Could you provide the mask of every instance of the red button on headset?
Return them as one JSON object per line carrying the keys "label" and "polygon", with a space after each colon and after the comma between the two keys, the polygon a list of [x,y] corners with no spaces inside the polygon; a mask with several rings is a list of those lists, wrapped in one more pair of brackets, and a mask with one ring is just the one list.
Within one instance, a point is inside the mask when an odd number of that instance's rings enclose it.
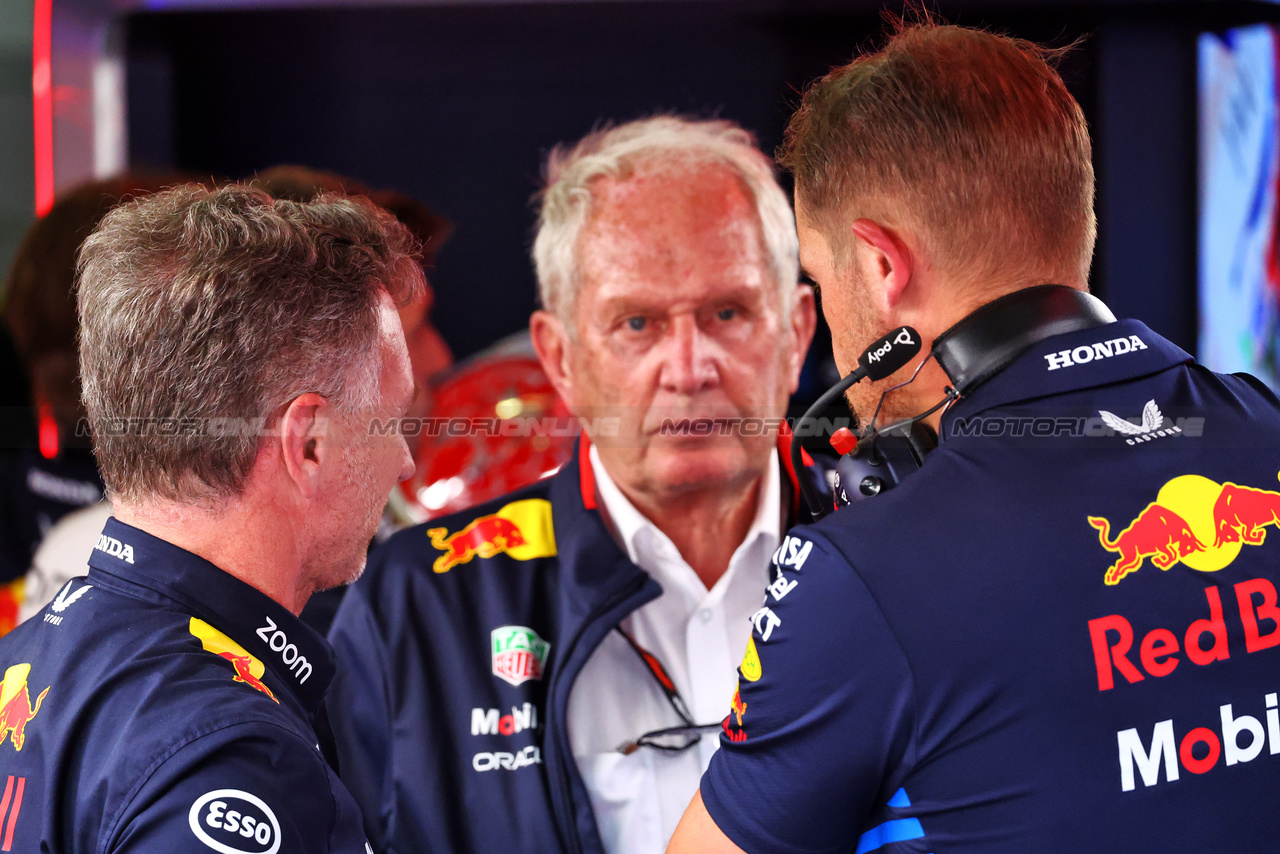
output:
{"label": "red button on headset", "polygon": [[842,427],[834,431],[829,441],[832,447],[841,455],[845,455],[854,451],[857,445],[857,438],[848,427]]}

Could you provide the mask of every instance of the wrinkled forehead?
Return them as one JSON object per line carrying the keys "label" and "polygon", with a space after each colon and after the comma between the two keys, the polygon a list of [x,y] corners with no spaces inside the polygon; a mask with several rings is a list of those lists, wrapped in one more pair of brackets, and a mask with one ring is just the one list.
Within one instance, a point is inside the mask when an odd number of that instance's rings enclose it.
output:
{"label": "wrinkled forehead", "polygon": [[756,268],[768,278],[769,261],[757,210],[746,183],[729,168],[718,164],[674,164],[651,164],[621,178],[600,178],[593,186],[593,214],[580,235],[577,249],[584,286],[642,268],[653,276],[694,271],[711,262],[731,266],[740,274],[742,266]]}
{"label": "wrinkled forehead", "polygon": [[658,229],[674,233],[692,225],[695,230],[727,220],[740,221],[760,233],[759,217],[750,187],[742,176],[727,164],[718,161],[651,157],[632,164],[621,176],[601,176],[590,183],[592,198],[591,213],[585,228],[589,231]]}

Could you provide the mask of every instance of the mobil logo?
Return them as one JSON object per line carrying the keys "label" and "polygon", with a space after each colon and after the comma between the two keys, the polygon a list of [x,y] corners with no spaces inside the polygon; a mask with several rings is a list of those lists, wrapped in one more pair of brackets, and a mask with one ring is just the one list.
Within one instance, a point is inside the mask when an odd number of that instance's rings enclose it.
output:
{"label": "mobil logo", "polygon": [[509,714],[501,715],[499,709],[472,708],[471,713],[471,735],[514,735],[526,730],[536,729],[538,725],[538,710],[534,704],[526,702],[521,706],[512,706]]}
{"label": "mobil logo", "polygon": [[189,826],[196,838],[206,846],[222,854],[276,854],[281,846],[281,828],[276,815],[262,799],[248,792],[235,789],[218,789],[204,794],[193,803],[189,811]]}

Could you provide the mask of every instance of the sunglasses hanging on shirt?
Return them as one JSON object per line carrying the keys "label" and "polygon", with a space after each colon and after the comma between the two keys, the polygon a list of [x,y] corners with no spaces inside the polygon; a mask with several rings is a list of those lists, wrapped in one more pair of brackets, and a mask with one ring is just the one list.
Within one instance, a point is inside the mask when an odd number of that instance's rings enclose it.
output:
{"label": "sunglasses hanging on shirt", "polygon": [[628,756],[643,747],[674,753],[686,751],[698,743],[704,735],[721,729],[721,723],[696,724],[674,683],[658,658],[645,649],[625,630],[619,626],[615,628],[637,654],[677,715],[683,721],[682,725],[650,731],[620,745],[616,751]]}

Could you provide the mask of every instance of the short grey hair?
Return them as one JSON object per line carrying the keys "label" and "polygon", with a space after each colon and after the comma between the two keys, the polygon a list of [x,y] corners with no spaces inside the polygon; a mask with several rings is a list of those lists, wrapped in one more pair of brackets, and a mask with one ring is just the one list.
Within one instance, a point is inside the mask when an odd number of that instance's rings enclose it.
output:
{"label": "short grey hair", "polygon": [[118,206],[108,214],[81,248],[77,273],[83,395],[101,473],[111,498],[141,503],[159,498],[184,503],[219,501],[241,493],[267,432],[254,426],[272,424],[291,400],[306,392],[318,393],[344,412],[370,408],[379,400],[380,350],[379,302],[384,289],[401,305],[426,287],[413,236],[388,213],[360,198],[324,194],[309,202],[281,201],[242,184],[211,190],[189,184]]}
{"label": "short grey hair", "polygon": [[668,114],[594,131],[572,147],[558,146],[548,155],[533,254],[541,304],[549,312],[569,324],[581,281],[578,246],[583,228],[593,219],[595,203],[591,185],[602,178],[627,179],[642,165],[670,163],[718,164],[727,168],[741,179],[754,201],[773,277],[786,315],[795,307],[794,287],[799,277],[798,243],[794,217],[789,200],[777,181],[772,161],[757,148],[752,133],[727,120],[693,120]]}

